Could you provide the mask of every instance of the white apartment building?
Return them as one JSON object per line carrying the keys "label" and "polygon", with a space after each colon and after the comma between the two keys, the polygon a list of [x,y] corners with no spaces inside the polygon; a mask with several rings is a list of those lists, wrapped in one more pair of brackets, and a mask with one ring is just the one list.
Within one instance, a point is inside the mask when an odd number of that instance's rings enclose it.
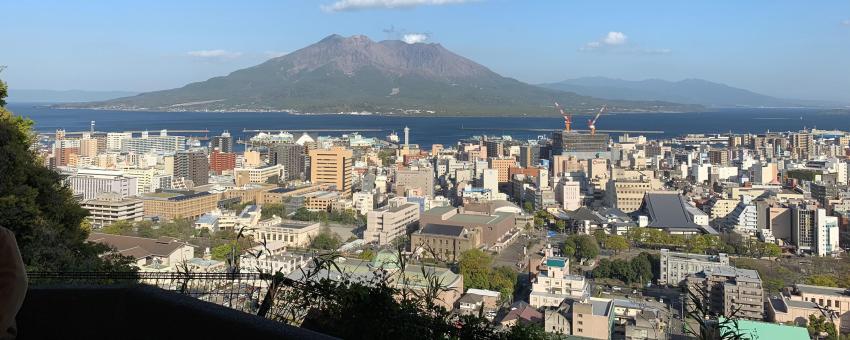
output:
{"label": "white apartment building", "polygon": [[537,276],[534,280],[529,298],[530,304],[533,308],[550,307],[557,307],[567,298],[582,300],[589,297],[588,283],[584,277],[580,275],[569,275],[569,259],[561,257],[546,257],[541,265],[541,269]]}
{"label": "white apartment building", "polygon": [[370,211],[374,210],[378,195],[374,192],[357,192],[353,194],[352,199],[354,207],[360,214],[365,215]]}
{"label": "white apartment building", "polygon": [[672,252],[667,249],[661,249],[660,254],[660,277],[658,280],[658,285],[676,285],[685,280],[688,275],[695,274],[709,268],[713,268],[723,266],[729,266],[729,259],[726,253],[721,253],[718,255],[708,255]]}
{"label": "white apartment building", "polygon": [[137,195],[137,179],[124,176],[123,172],[119,170],[80,169],[74,174],[65,179],[75,195],[82,195],[83,199],[88,200],[96,198],[100,194],[110,192],[119,194],[121,198]]}
{"label": "white apartment building", "polygon": [[400,197],[389,201],[387,206],[372,211],[367,214],[367,224],[363,238],[365,242],[383,245],[389,244],[398,237],[405,235],[410,228],[420,220],[420,205],[413,203],[407,203],[404,197]]}
{"label": "white apartment building", "polygon": [[840,252],[839,243],[839,238],[838,217],[834,216],[826,216],[826,212],[825,209],[817,209],[817,229],[815,234],[816,240],[815,251],[818,256],[835,256]]}
{"label": "white apartment building", "polygon": [[150,136],[147,132],[143,132],[141,137],[124,139],[120,151],[125,152],[139,154],[144,154],[150,152],[173,152],[184,151],[186,148],[186,137],[182,136],[168,136],[166,131],[162,130],[159,136]]}
{"label": "white apartment building", "polygon": [[132,133],[128,132],[111,132],[107,133],[106,140],[106,145],[107,151],[114,152],[118,152],[122,150],[124,142],[124,140],[132,138]]}
{"label": "white apartment building", "polygon": [[101,228],[112,224],[118,221],[138,221],[142,220],[144,216],[143,203],[141,200],[134,198],[124,198],[120,195],[115,193],[105,193],[97,196],[97,198],[83,201],[81,205],[84,209],[88,210],[90,215],[87,217],[94,228]]}

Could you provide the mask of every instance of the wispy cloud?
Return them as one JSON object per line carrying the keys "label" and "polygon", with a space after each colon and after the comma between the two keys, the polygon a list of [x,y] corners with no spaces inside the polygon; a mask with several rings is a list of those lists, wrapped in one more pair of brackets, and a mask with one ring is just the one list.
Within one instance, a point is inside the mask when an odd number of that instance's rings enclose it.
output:
{"label": "wispy cloud", "polygon": [[423,6],[431,6],[440,5],[459,4],[471,2],[477,0],[339,0],[330,4],[319,6],[323,11],[330,12],[349,11],[371,9],[385,9],[408,8]]}
{"label": "wispy cloud", "polygon": [[672,53],[672,50],[668,48],[644,48],[632,43],[629,37],[622,32],[616,31],[610,31],[604,36],[597,40],[589,42],[577,49],[581,52],[611,52],[637,54],[653,54],[655,55],[668,54]]}
{"label": "wispy cloud", "polygon": [[201,59],[208,60],[226,60],[235,59],[240,57],[244,54],[241,52],[230,51],[221,49],[216,49],[212,50],[204,50],[190,51],[186,53],[189,56]]}
{"label": "wispy cloud", "polygon": [[628,38],[624,33],[615,31],[609,31],[605,36],[600,39],[596,41],[589,42],[579,49],[582,51],[587,51],[596,50],[604,47],[611,46],[623,45],[627,42]]}
{"label": "wispy cloud", "polygon": [[842,25],[846,26],[850,26],[850,19],[845,19],[847,20],[843,20],[842,23],[841,21]]}
{"label": "wispy cloud", "polygon": [[429,36],[428,34],[420,33],[410,33],[408,34],[404,34],[401,40],[408,44],[422,43],[428,40]]}

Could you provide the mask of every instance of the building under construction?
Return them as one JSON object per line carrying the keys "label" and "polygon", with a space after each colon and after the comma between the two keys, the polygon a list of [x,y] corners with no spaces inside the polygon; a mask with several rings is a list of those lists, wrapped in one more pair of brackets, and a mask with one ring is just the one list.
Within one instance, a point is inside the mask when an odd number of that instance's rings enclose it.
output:
{"label": "building under construction", "polygon": [[552,155],[567,155],[574,156],[580,159],[597,158],[609,158],[608,150],[609,134],[599,133],[592,134],[588,133],[581,133],[573,131],[561,130],[553,132],[552,139]]}

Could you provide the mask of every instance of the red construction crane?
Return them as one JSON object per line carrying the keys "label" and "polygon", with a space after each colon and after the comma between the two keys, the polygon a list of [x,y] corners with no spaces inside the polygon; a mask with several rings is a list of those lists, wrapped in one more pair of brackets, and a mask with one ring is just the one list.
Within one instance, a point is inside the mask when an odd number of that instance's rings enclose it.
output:
{"label": "red construction crane", "polygon": [[592,135],[595,134],[596,129],[595,125],[601,114],[606,110],[606,106],[604,104],[603,106],[592,120],[588,120],[588,126]]}
{"label": "red construction crane", "polygon": [[566,131],[570,131],[571,129],[571,118],[555,100],[554,104],[556,108],[564,118],[565,130]]}

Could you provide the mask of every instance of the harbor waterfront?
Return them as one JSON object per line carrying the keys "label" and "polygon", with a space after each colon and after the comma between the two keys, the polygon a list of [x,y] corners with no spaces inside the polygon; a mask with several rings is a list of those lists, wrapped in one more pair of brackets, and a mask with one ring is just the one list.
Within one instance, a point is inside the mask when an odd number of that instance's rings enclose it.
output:
{"label": "harbor waterfront", "polygon": [[[561,117],[481,117],[477,116],[448,117],[350,115],[294,115],[278,112],[168,112],[55,109],[31,104],[11,103],[8,107],[15,112],[34,121],[36,132],[51,133],[58,129],[69,131],[89,131],[91,121],[95,121],[95,130],[104,132],[178,130],[208,130],[208,133],[177,133],[192,136],[214,136],[228,130],[235,139],[248,139],[259,131],[279,131],[300,132],[308,129],[310,134],[337,135],[348,132],[359,132],[362,136],[383,138],[391,132],[400,133],[405,125],[413,129],[411,137],[424,148],[436,144],[454,143],[458,140],[476,135],[509,135],[516,139],[535,139],[541,135],[548,135],[563,124]],[[631,130],[633,135],[644,134],[649,138],[668,138],[696,133],[762,133],[766,131],[794,131],[807,128],[850,130],[850,115],[849,111],[805,108],[756,108],[750,109],[716,109],[705,112],[683,113],[615,113],[602,115],[599,123],[605,127],[599,131],[617,135]],[[583,122],[590,117],[577,115],[575,121]],[[583,123],[577,123],[575,129],[586,129]]]}

